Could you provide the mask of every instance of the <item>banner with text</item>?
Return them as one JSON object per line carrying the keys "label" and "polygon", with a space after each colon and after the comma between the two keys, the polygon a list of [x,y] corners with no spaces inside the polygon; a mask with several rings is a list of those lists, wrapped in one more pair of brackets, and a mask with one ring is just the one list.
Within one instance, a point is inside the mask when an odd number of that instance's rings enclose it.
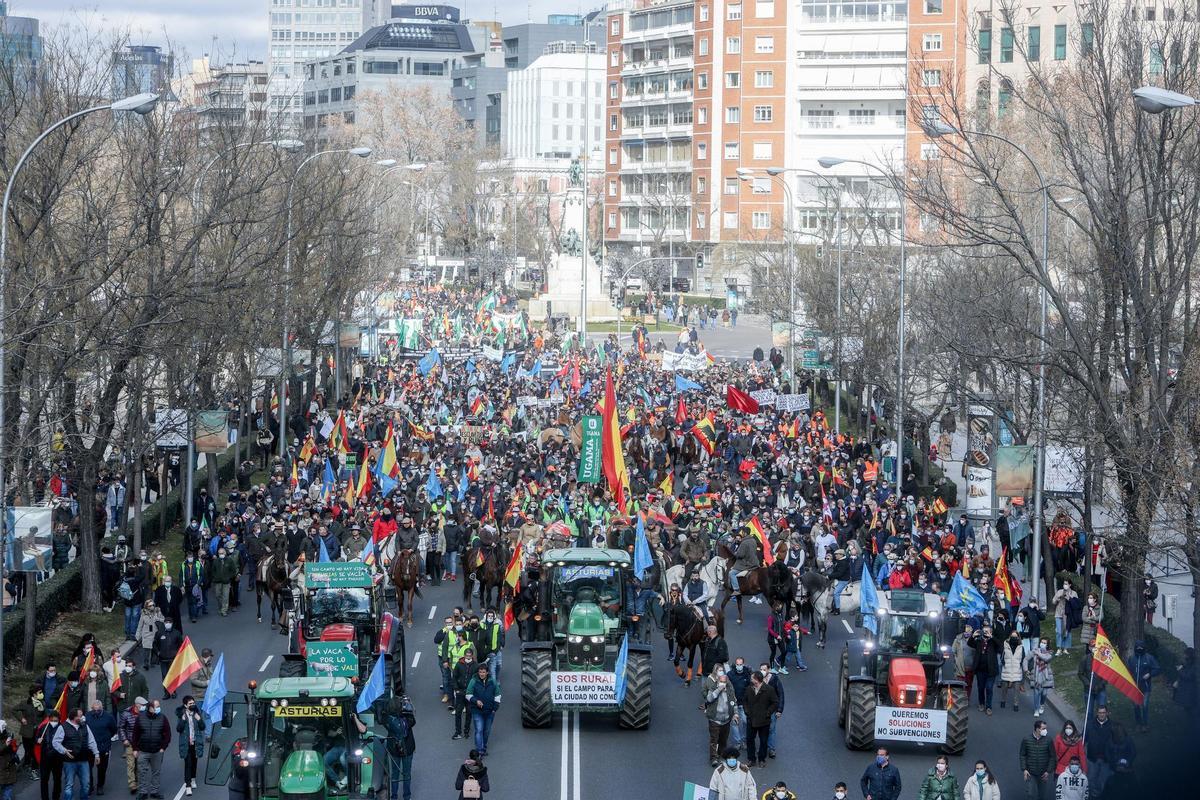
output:
{"label": "banner with text", "polygon": [[875,714],[875,740],[896,740],[935,744],[945,743],[947,728],[947,711],[943,710],[886,706],[877,706]]}
{"label": "banner with text", "polygon": [[679,370],[688,371],[701,371],[707,369],[710,364],[705,354],[701,353],[693,354],[668,352],[662,352],[662,370],[667,371]]}
{"label": "banner with text", "polygon": [[551,702],[556,705],[611,705],[616,703],[616,672],[567,672],[551,671]]}
{"label": "banner with text", "polygon": [[783,412],[806,411],[811,407],[810,398],[808,394],[783,394],[776,397],[775,402],[777,410]]}
{"label": "banner with text", "polygon": [[587,415],[582,418],[582,438],[581,453],[577,478],[580,483],[599,483],[602,472],[602,418],[597,415]]}

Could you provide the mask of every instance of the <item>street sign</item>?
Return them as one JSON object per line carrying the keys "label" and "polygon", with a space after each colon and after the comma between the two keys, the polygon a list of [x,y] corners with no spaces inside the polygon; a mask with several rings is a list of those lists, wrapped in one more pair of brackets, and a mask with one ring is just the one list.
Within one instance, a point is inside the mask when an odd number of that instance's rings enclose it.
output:
{"label": "street sign", "polygon": [[308,674],[314,677],[356,677],[359,673],[359,659],[352,642],[346,641],[319,642],[306,643],[306,662]]}
{"label": "street sign", "polygon": [[326,562],[324,563],[307,563],[304,567],[306,583],[309,587],[318,589],[329,588],[369,588],[373,585],[370,567],[363,562]]}
{"label": "street sign", "polygon": [[802,368],[807,369],[816,369],[820,368],[820,353],[818,349],[807,349],[802,352]]}

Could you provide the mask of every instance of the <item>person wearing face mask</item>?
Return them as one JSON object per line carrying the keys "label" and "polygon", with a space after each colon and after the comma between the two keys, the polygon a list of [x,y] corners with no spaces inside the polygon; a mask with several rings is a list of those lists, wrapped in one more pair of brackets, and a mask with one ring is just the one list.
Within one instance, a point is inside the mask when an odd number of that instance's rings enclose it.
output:
{"label": "person wearing face mask", "polygon": [[1043,637],[1039,642],[1038,646],[1027,658],[1027,672],[1034,697],[1034,716],[1039,717],[1045,713],[1044,705],[1047,692],[1055,685],[1053,669],[1051,663],[1054,655],[1049,648],[1049,640]]}
{"label": "person wearing face mask", "polygon": [[179,734],[178,751],[184,766],[183,774],[184,795],[191,796],[196,785],[197,761],[204,751],[204,743],[206,735],[206,721],[193,696],[184,696],[182,705],[176,709],[177,722],[175,731]]}
{"label": "person wearing face mask", "polygon": [[739,748],[746,740],[746,716],[745,712],[746,692],[750,683],[751,670],[746,666],[744,658],[738,656],[734,661],[732,669],[727,670],[727,676],[734,690],[738,706],[731,724],[731,746]]}
{"label": "person wearing face mask", "polygon": [[1054,738],[1053,747],[1055,755],[1055,775],[1061,775],[1073,760],[1082,765],[1086,773],[1087,758],[1080,728],[1071,720],[1067,720],[1061,732]]}
{"label": "person wearing face mask", "polygon": [[737,709],[737,700],[723,663],[718,663],[705,679],[702,691],[703,708],[708,722],[710,766],[717,767],[720,763],[720,754],[727,749],[731,724]]}
{"label": "person wearing face mask", "polygon": [[864,800],[898,800],[902,787],[901,777],[898,768],[891,764],[887,748],[879,747],[875,758],[865,771],[860,780],[860,785]]}
{"label": "person wearing face mask", "polygon": [[198,704],[202,706],[212,677],[214,656],[211,648],[204,648],[201,652],[201,667],[191,676],[189,680],[193,696]]}
{"label": "person wearing face mask", "polygon": [[1018,632],[1013,629],[1000,651],[1002,661],[1001,672],[1001,694],[1000,707],[1004,708],[1011,694],[1013,711],[1018,713],[1020,696],[1023,691],[1024,671],[1026,656],[1026,651]]}
{"label": "person wearing face mask", "polygon": [[1069,760],[1067,767],[1061,773],[1056,780],[1055,800],[1089,800],[1089,786],[1088,777],[1079,756],[1072,756]]}
{"label": "person wearing face mask", "polygon": [[480,660],[488,663],[490,678],[499,684],[503,660],[503,651],[505,644],[505,634],[502,623],[498,619],[496,609],[490,608],[486,611],[484,619],[473,636],[474,646]]}
{"label": "person wearing face mask", "polygon": [[232,583],[238,579],[239,571],[239,566],[235,559],[229,557],[228,552],[225,547],[219,547],[217,551],[217,558],[210,570],[211,580],[216,593],[216,599],[219,612],[222,617],[228,616],[230,605],[230,588]]}
{"label": "person wearing face mask", "polygon": [[[467,688],[477,671],[477,665],[475,661],[474,650],[466,644],[452,671],[450,711],[454,716],[455,729],[452,739],[457,740],[462,739],[469,731],[467,720],[468,705],[466,696]],[[461,633],[461,625],[457,625],[456,631]]]}
{"label": "person wearing face mask", "polygon": [[93,665],[82,677],[82,689],[80,693],[80,707],[90,711],[94,703],[98,702],[103,706],[107,706],[111,698],[108,680],[101,666]]}
{"label": "person wearing face mask", "polygon": [[948,758],[944,756],[938,756],[934,765],[924,778],[918,794],[918,800],[958,800],[958,785],[957,780],[949,768]]}
{"label": "person wearing face mask", "polygon": [[127,708],[120,712],[118,719],[118,737],[123,746],[123,756],[126,767],[127,782],[130,793],[136,795],[138,791],[136,756],[132,745],[133,731],[139,714],[144,713],[147,704],[144,696],[136,696]]}
{"label": "person wearing face mask", "polygon": [[118,711],[123,711],[135,704],[135,698],[149,695],[148,683],[144,673],[137,669],[132,658],[127,658],[123,664],[120,677],[120,682],[113,694],[117,704]]}
{"label": "person wearing face mask", "polygon": [[714,770],[709,783],[709,800],[758,800],[757,785],[749,767],[739,762],[737,749],[731,747],[723,752],[723,761]]}
{"label": "person wearing face mask", "polygon": [[974,773],[965,781],[963,792],[963,800],[1000,800],[1001,796],[999,786],[985,761],[980,760],[975,763]]}
{"label": "person wearing face mask", "polygon": [[[161,674],[164,679],[183,643],[183,635],[169,618],[161,623],[154,640],[154,654],[160,667]],[[171,699],[175,694],[168,692],[164,696]]]}
{"label": "person wearing face mask", "polygon": [[158,701],[152,701],[146,707],[145,713],[138,713],[133,729],[131,743],[136,759],[138,776],[139,800],[162,800],[161,785],[161,777],[163,754],[171,740],[170,726],[163,715]]}
{"label": "person wearing face mask", "polygon": [[165,575],[160,586],[154,591],[154,600],[157,607],[162,611],[164,618],[173,621],[175,629],[182,630],[181,613],[185,598],[183,592],[179,586],[174,583],[172,576]]}
{"label": "person wearing face mask", "polygon": [[91,702],[85,721],[95,740],[98,752],[98,759],[92,774],[91,785],[95,787],[95,794],[104,796],[107,773],[109,764],[113,738],[118,732],[118,722],[112,713],[105,709],[104,705],[99,699]]}
{"label": "person wearing face mask", "polygon": [[833,791],[833,800],[845,800],[847,796],[848,790],[847,784],[843,782],[839,782],[835,784]]}
{"label": "person wearing face mask", "polygon": [[1134,707],[1137,730],[1143,733],[1149,732],[1149,721],[1148,717],[1153,679],[1161,674],[1162,670],[1155,656],[1147,650],[1145,641],[1139,640],[1135,642],[1132,655],[1127,657],[1126,661],[1137,685],[1143,694],[1143,703]]}
{"label": "person wearing face mask", "polygon": [[1048,728],[1046,722],[1039,719],[1034,722],[1032,734],[1022,740],[1019,750],[1019,761],[1024,782],[1024,792],[1027,800],[1050,800],[1054,787],[1054,774],[1055,758],[1052,744],[1047,734]]}
{"label": "person wearing face mask", "polygon": [[1096,593],[1089,593],[1082,614],[1082,627],[1080,635],[1081,641],[1086,645],[1090,645],[1095,641],[1097,628],[1102,621],[1102,608]]}
{"label": "person wearing face mask", "polygon": [[99,751],[94,737],[86,722],[83,709],[74,709],[69,713],[65,722],[57,727],[52,737],[52,745],[62,764],[63,800],[73,800],[77,781],[81,800],[87,800],[89,794],[91,766],[99,763]]}
{"label": "person wearing face mask", "polygon": [[787,784],[783,781],[777,781],[773,788],[766,790],[763,794],[761,800],[797,800],[797,795],[788,789]]}

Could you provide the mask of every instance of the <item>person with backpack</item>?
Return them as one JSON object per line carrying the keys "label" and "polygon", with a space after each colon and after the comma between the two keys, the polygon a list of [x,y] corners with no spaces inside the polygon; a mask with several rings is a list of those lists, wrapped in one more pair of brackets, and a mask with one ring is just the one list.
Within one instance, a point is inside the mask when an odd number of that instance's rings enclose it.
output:
{"label": "person with backpack", "polygon": [[413,756],[415,752],[415,738],[413,732],[415,725],[415,714],[412,705],[407,696],[391,697],[386,707],[382,720],[388,734],[385,745],[388,760],[389,792],[389,800],[398,800],[398,791],[402,783],[403,792],[399,800],[411,800],[411,777]]}
{"label": "person with backpack", "polygon": [[479,751],[472,749],[468,757],[460,767],[455,782],[455,788],[459,791],[458,800],[477,800],[490,790],[487,768],[483,763],[481,755]]}

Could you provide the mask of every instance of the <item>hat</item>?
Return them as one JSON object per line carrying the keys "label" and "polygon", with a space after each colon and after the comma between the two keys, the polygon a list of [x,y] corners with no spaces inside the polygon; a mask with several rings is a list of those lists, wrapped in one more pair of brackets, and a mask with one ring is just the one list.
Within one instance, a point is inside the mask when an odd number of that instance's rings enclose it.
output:
{"label": "hat", "polygon": [[123,535],[119,535],[117,539],[118,544],[119,543],[125,543],[127,540],[125,536]]}
{"label": "hat", "polygon": [[137,696],[134,700],[134,704],[140,706],[147,705],[148,701],[142,696]]}

